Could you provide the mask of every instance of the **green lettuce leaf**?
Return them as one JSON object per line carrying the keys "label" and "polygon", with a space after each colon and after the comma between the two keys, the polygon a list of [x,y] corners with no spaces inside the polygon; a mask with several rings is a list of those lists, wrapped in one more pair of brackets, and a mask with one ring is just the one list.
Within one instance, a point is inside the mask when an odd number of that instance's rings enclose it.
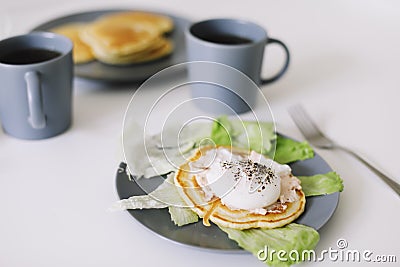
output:
{"label": "green lettuce leaf", "polygon": [[307,159],[314,157],[314,152],[311,146],[306,142],[301,142],[295,141],[291,139],[280,136],[278,136],[276,140],[276,150],[274,156],[273,154],[273,159],[280,164],[284,164]]}
{"label": "green lettuce leaf", "polygon": [[199,218],[197,214],[189,208],[185,207],[169,206],[168,208],[169,214],[170,212],[171,219],[176,225],[181,226],[188,224],[197,222]]}
{"label": "green lettuce leaf", "polygon": [[129,135],[136,136],[136,138],[125,138],[125,152],[127,162],[131,172],[136,176],[148,178],[176,171],[176,166],[183,164],[186,160],[199,146],[214,143],[218,145],[232,146],[245,149],[252,150],[272,158],[279,163],[283,164],[314,157],[313,149],[309,146],[307,142],[299,142],[280,136],[275,133],[274,124],[270,122],[244,121],[221,116],[213,123],[205,123],[191,124],[181,130],[178,126],[164,129],[162,133],[143,137],[139,133],[143,133],[143,129],[133,123],[129,130]]}
{"label": "green lettuce leaf", "polygon": [[142,195],[132,196],[127,199],[123,199],[114,203],[110,210],[142,209],[155,209],[166,208],[170,206],[184,207],[188,206],[181,197],[173,181],[174,173],[168,175],[166,179],[153,191],[147,195]]}
{"label": "green lettuce leaf", "polygon": [[181,226],[188,224],[193,223],[198,221],[198,215],[189,208],[184,200],[180,196],[178,190],[174,184],[173,181],[174,174],[172,173],[153,191],[147,195],[142,195],[132,196],[127,199],[123,199],[115,203],[110,210],[144,209],[157,209],[168,208],[169,214],[170,212],[171,219],[176,225]]}
{"label": "green lettuce leaf", "polygon": [[272,145],[272,141],[276,139],[276,135],[274,129],[274,124],[270,122],[244,121],[238,120],[230,120],[225,116],[220,117],[213,123],[211,131],[211,139],[218,145],[223,145],[232,146],[240,148],[252,150],[262,154],[266,154],[271,151]]}
{"label": "green lettuce leaf", "polygon": [[211,139],[218,145],[226,145],[228,146],[232,144],[233,133],[231,125],[231,123],[227,117],[225,116],[219,118],[212,124],[211,135]]}
{"label": "green lettuce leaf", "polygon": [[[314,152],[310,145],[306,142],[298,142],[291,139],[280,136],[277,136],[274,130],[274,124],[270,122],[244,121],[236,120],[230,120],[225,116],[220,117],[213,123],[211,131],[211,139],[218,145],[223,145],[232,146],[240,148],[252,150],[272,158],[279,163],[284,164],[314,157]],[[275,144],[276,146],[275,151],[273,148]]]}
{"label": "green lettuce leaf", "polygon": [[306,196],[314,196],[319,195],[330,194],[335,192],[339,192],[343,191],[344,186],[343,185],[343,181],[340,177],[336,172],[329,172],[325,174],[319,174],[311,176],[298,176],[301,182],[302,189]]}
{"label": "green lettuce leaf", "polygon": [[210,138],[211,129],[212,123],[193,123],[183,128],[178,125],[164,127],[161,133],[150,135],[144,135],[143,127],[135,123],[132,123],[125,126],[126,127],[123,140],[123,151],[125,160],[129,167],[131,174],[139,177],[150,178],[154,176],[163,175],[171,172],[176,171],[176,167],[182,164],[194,153],[193,151],[200,145],[205,145]]}
{"label": "green lettuce leaf", "polygon": [[308,259],[309,255],[309,251],[314,249],[319,240],[319,235],[317,231],[310,227],[294,223],[292,223],[280,228],[270,229],[257,228],[255,229],[240,230],[222,227],[219,228],[228,234],[229,238],[237,242],[239,246],[255,255],[260,260],[271,266],[288,266]]}

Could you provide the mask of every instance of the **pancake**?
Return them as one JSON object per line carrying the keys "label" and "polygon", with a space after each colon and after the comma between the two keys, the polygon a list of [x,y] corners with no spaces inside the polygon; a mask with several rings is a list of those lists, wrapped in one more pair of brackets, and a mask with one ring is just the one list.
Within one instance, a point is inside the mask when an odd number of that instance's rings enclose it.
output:
{"label": "pancake", "polygon": [[101,20],[90,24],[80,32],[80,38],[94,50],[92,51],[103,51],[111,56],[112,55],[120,56],[121,55],[126,55],[143,51],[160,39],[159,33],[155,28],[149,27],[138,27],[132,24],[118,23],[110,23],[105,20]]}
{"label": "pancake", "polygon": [[[262,228],[274,228],[281,227],[293,221],[303,213],[306,201],[304,191],[296,189],[298,200],[281,204],[279,201],[275,204],[268,208],[268,211],[265,215],[252,212],[248,210],[238,209],[233,210],[221,203],[221,199],[215,196],[210,201],[198,183],[195,176],[190,171],[189,162],[196,161],[205,151],[215,147],[203,147],[187,162],[180,167],[175,176],[174,181],[182,198],[188,205],[195,212],[203,219],[203,224],[208,226],[210,221],[220,226],[237,229]],[[244,154],[242,153],[250,154],[242,150],[235,150],[234,153]],[[294,178],[294,176],[289,176]]]}
{"label": "pancake", "polygon": [[100,61],[108,64],[117,65],[123,65],[146,62],[163,57],[171,53],[173,49],[173,45],[171,41],[164,37],[164,33],[173,30],[173,20],[166,16],[143,12],[128,11],[115,13],[102,16],[88,25],[80,31],[79,36],[92,50],[95,57]]}
{"label": "pancake", "polygon": [[158,45],[154,47],[141,52],[129,55],[117,56],[110,56],[106,53],[102,54],[101,51],[97,51],[96,58],[100,61],[104,63],[115,65],[124,65],[136,63],[142,63],[155,60],[166,56],[172,53],[173,47],[172,43],[166,39]]}
{"label": "pancake", "polygon": [[84,43],[79,36],[80,31],[86,26],[82,23],[70,23],[72,24],[67,24],[51,29],[51,31],[65,36],[69,38],[73,43],[73,61],[77,64],[89,62],[95,59],[94,55],[93,55],[91,47]]}
{"label": "pancake", "polygon": [[66,24],[53,29],[52,31],[68,37],[73,41],[74,45],[73,57],[76,64],[83,63],[96,59],[104,63],[115,65],[123,65],[139,63],[150,61],[167,56],[173,51],[173,47],[172,41],[166,38],[164,34],[171,31],[174,27],[173,20],[166,16],[147,12],[127,11],[125,12],[118,12],[104,15],[89,23],[76,23]]}
{"label": "pancake", "polygon": [[124,24],[133,24],[139,27],[145,27],[143,28],[151,27],[158,30],[159,33],[162,34],[172,31],[174,25],[172,19],[167,16],[147,12],[131,11],[127,11],[125,12],[120,12],[102,16],[99,21],[102,21],[107,23]]}

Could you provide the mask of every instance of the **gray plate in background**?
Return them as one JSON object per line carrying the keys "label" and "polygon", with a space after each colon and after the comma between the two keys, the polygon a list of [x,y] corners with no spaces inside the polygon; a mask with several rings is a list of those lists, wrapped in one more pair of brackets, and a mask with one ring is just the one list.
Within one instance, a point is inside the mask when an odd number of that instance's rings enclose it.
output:
{"label": "gray plate in background", "polygon": [[[82,64],[76,64],[74,70],[76,76],[83,78],[102,81],[113,82],[142,82],[159,71],[167,67],[186,61],[185,49],[184,32],[185,28],[189,25],[189,21],[183,18],[157,12],[149,11],[144,11],[165,15],[171,17],[174,21],[175,26],[173,32],[168,36],[172,39],[174,46],[174,50],[172,54],[166,57],[149,62],[124,66],[115,66],[102,63],[98,61],[94,61]],[[31,31],[48,31],[53,28],[69,23],[84,22],[90,22],[103,15],[114,12],[129,11],[126,9],[109,9],[111,10],[92,11],[73,14],[51,20],[35,27]]]}

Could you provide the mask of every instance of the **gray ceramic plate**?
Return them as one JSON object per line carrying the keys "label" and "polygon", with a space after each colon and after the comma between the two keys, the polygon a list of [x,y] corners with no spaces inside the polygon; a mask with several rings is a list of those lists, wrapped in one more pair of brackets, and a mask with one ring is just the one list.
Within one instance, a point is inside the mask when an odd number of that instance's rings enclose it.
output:
{"label": "gray ceramic plate", "polygon": [[[111,82],[141,82],[148,78],[157,72],[165,68],[185,61],[186,57],[185,53],[184,30],[189,24],[189,20],[166,14],[162,14],[169,16],[174,20],[175,26],[174,30],[170,35],[175,47],[172,54],[163,58],[149,62],[124,66],[114,66],[95,61],[83,64],[76,64],[74,70],[76,76],[88,79]],[[80,22],[89,22],[94,20],[100,16],[109,13],[122,11],[126,11],[126,9],[111,9],[113,10],[90,11],[91,12],[78,13],[54,19],[33,28],[32,31],[48,31],[53,28],[67,23]]]}
{"label": "gray ceramic plate", "polygon": [[[181,227],[175,226],[171,219],[167,209],[151,209],[149,210],[129,210],[128,212],[137,220],[146,227],[160,236],[181,244],[226,252],[242,252],[241,248],[216,226],[212,224],[211,227],[204,227],[201,221]],[[328,221],[333,214],[337,206],[339,199],[339,192],[321,196],[308,197],[306,203],[305,212],[294,222],[306,225],[318,230]],[[316,154],[314,158],[290,164],[293,174],[300,176],[305,176],[329,172],[331,169],[325,161],[320,156]],[[126,163],[121,163],[117,172],[116,185],[118,194],[121,199],[127,198],[133,195],[141,195],[145,193],[137,184],[134,180],[130,180],[126,172]],[[152,183],[150,178],[145,182]],[[150,188],[156,186],[149,184]]]}

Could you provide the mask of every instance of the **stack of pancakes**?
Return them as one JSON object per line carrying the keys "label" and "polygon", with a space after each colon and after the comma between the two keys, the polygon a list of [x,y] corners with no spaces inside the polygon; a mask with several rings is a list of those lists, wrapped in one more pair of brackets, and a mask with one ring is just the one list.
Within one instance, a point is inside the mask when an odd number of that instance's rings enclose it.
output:
{"label": "stack of pancakes", "polygon": [[96,59],[102,62],[115,65],[121,65],[144,62],[156,59],[170,54],[173,50],[173,46],[170,40],[165,37],[165,34],[171,31],[174,27],[173,22],[169,17],[152,13],[132,11],[128,11],[109,14],[102,16],[93,22],[86,24],[77,23],[64,25],[51,31],[68,36],[74,43],[74,63],[84,63]]}

